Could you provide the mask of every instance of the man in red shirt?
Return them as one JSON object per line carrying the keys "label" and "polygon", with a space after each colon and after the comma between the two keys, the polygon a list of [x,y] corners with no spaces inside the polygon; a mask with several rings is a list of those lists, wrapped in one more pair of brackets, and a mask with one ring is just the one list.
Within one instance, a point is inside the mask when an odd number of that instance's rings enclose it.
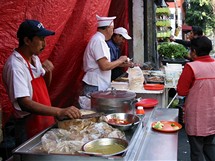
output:
{"label": "man in red shirt", "polygon": [[184,113],[185,129],[189,140],[191,152],[191,161],[210,161],[215,160],[215,60],[210,57],[209,54],[212,49],[212,42],[206,36],[202,36],[195,39],[191,40],[191,57],[193,60],[193,62],[187,63],[184,68],[182,73],[179,79],[177,87],[177,91],[180,96],[186,96],[185,104],[184,109]]}

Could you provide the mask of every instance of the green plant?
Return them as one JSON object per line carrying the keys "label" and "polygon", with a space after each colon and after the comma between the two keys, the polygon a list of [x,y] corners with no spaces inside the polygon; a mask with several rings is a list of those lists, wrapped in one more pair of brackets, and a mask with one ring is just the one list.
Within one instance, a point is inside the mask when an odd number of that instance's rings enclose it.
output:
{"label": "green plant", "polygon": [[164,57],[165,58],[183,58],[188,55],[188,51],[183,45],[174,43],[166,42],[164,42],[158,45],[158,53]]}
{"label": "green plant", "polygon": [[215,29],[214,31],[215,25],[215,6],[214,8],[215,3],[214,0],[190,0],[189,5],[189,6],[186,11],[185,20],[185,21],[187,25],[191,25],[196,24],[194,25],[199,26],[203,28],[204,34],[209,35],[215,34]]}
{"label": "green plant", "polygon": [[171,13],[170,9],[167,7],[163,7],[165,8],[157,8],[156,10],[156,14],[164,15],[168,15],[168,17]]}

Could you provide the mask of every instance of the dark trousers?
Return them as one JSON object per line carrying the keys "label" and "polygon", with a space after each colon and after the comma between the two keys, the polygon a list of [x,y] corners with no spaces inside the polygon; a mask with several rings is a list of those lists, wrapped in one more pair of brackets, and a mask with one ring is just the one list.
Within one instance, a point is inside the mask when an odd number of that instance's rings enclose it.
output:
{"label": "dark trousers", "polygon": [[190,136],[188,135],[189,142],[190,146],[190,151],[191,161],[215,161],[215,135],[205,136]]}
{"label": "dark trousers", "polygon": [[25,124],[26,120],[26,118],[21,118],[23,119],[16,119],[15,122],[15,140],[16,146],[18,146],[28,140],[27,135]]}
{"label": "dark trousers", "polygon": [[16,148],[18,146],[26,141],[27,139],[25,128],[25,119],[16,119],[12,117],[11,117],[7,123],[5,125],[3,129],[3,135],[4,133],[3,141],[0,145],[0,157],[4,158],[2,159],[5,160],[6,160],[12,156],[12,150]]}

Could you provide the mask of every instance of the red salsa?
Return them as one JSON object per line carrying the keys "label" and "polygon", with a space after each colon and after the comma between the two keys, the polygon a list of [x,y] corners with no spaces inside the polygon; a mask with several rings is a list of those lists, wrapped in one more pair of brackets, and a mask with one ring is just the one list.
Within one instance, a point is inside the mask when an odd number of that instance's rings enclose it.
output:
{"label": "red salsa", "polygon": [[119,119],[113,118],[111,119],[110,120],[109,118],[108,123],[118,125],[126,125],[131,123],[126,120]]}

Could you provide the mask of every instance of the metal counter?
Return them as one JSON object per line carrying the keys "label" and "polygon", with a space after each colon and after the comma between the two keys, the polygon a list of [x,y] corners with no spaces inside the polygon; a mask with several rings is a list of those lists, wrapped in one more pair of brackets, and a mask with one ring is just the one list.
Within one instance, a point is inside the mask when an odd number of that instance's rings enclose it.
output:
{"label": "metal counter", "polygon": [[140,144],[139,146],[135,146],[135,150],[137,151],[137,155],[133,158],[129,158],[129,161],[147,161],[151,160],[156,161],[162,160],[163,161],[177,161],[178,143],[178,132],[168,133],[164,133],[153,130],[151,127],[152,122],[157,121],[165,120],[170,121],[178,121],[178,109],[156,108],[152,113],[145,127],[145,131],[141,133],[139,139]]}
{"label": "metal counter", "polygon": [[158,161],[160,160],[177,161],[177,154],[178,134],[177,132],[171,133],[163,133],[155,131],[151,129],[151,123],[155,121],[165,120],[172,121],[177,121],[178,117],[178,109],[156,108],[152,109],[145,109],[146,113],[145,117],[143,118],[141,122],[135,130],[131,138],[129,138],[129,146],[127,152],[120,156],[115,156],[107,158],[103,157],[92,156],[82,155],[70,155],[39,153],[32,152],[32,149],[39,144],[41,144],[41,138],[44,133],[50,129],[46,130],[29,140],[25,143],[20,146],[13,151],[13,161],[39,161],[37,160],[44,161],[73,161],[71,160],[78,161],[105,161],[109,160],[126,161],[135,161],[154,160]]}

